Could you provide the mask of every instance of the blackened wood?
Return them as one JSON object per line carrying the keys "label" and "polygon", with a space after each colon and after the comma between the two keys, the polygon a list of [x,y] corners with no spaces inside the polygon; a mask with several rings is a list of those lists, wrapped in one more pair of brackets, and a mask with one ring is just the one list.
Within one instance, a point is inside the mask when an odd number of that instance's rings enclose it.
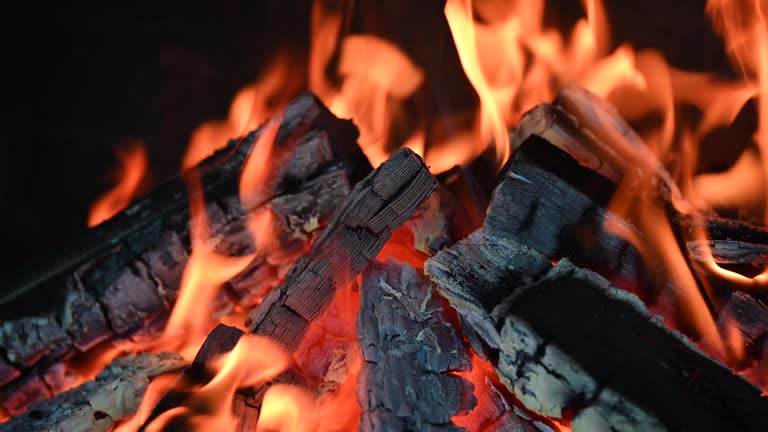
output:
{"label": "blackened wood", "polygon": [[[188,198],[183,176],[177,176],[108,221],[93,229],[76,244],[64,252],[42,263],[9,287],[7,296],[0,301],[4,321],[0,327],[4,359],[13,367],[22,371],[20,380],[34,381],[32,366],[39,371],[73,353],[84,351],[107,339],[124,338],[147,331],[146,325],[163,321],[176,298],[182,273],[190,253]],[[273,213],[278,224],[278,246],[257,259],[230,287],[232,296],[244,304],[250,304],[276,283],[295,259],[308,248],[310,236],[324,226],[354,183],[370,171],[370,165],[356,143],[357,131],[351,122],[337,119],[311,94],[303,94],[286,108],[271,155],[270,168],[276,174],[271,177],[262,200],[243,208],[238,196],[238,180],[243,164],[262,128],[236,141],[199,164],[211,228],[210,237],[218,253],[236,255],[252,252],[255,246],[246,230],[244,220],[249,211],[266,208]],[[0,404],[10,393],[5,386],[0,393]],[[259,278],[264,274],[275,275],[270,278]],[[228,295],[218,300],[228,301]]]}
{"label": "blackened wood", "polygon": [[602,274],[636,280],[644,273],[641,257],[635,248],[625,240],[604,228],[605,223],[610,221],[631,232],[638,232],[630,223],[608,212],[606,208],[617,187],[612,181],[582,164],[557,146],[533,134],[524,141],[507,166],[502,180],[495,190],[484,224],[493,233],[501,233],[524,244],[553,259],[568,257],[580,265],[594,268]]}
{"label": "blackened wood", "polygon": [[159,375],[179,370],[186,364],[178,354],[162,353],[160,354],[143,354],[121,358],[114,361],[101,372],[95,379],[45,401],[33,405],[25,414],[0,425],[0,432],[42,431],[55,430],[65,431],[78,430],[101,431],[111,430],[117,421],[135,414],[151,379]]}
{"label": "blackened wood", "polygon": [[209,336],[199,350],[190,366],[186,368],[175,383],[159,400],[145,420],[140,430],[142,430],[161,414],[171,409],[182,405],[200,386],[208,383],[214,377],[211,370],[212,362],[219,356],[232,351],[244,332],[234,327],[218,324],[211,332]]}
{"label": "blackened wood", "polygon": [[498,367],[501,378],[529,408],[557,418],[570,410],[578,411],[572,424],[574,431],[610,430],[611,425],[621,424],[639,430],[736,430],[762,431],[768,429],[768,398],[762,397],[759,389],[700,351],[680,334],[667,329],[659,319],[653,316],[636,296],[612,287],[608,281],[593,272],[578,268],[565,259],[537,283],[520,288],[504,301],[498,312],[503,318],[501,355]]}
{"label": "blackened wood", "polygon": [[364,363],[360,372],[357,393],[363,411],[360,423],[360,431],[386,431],[463,430],[452,423],[451,419],[472,409],[476,405],[471,382],[450,372],[467,370],[471,367],[467,351],[457,331],[444,320],[442,306],[432,297],[430,287],[410,265],[390,261],[386,263],[373,262],[363,273],[361,305],[357,322],[358,340]]}
{"label": "blackened wood", "polygon": [[[739,292],[733,292],[730,297],[721,310],[718,316],[718,324],[722,334],[728,334],[727,328],[731,327],[736,328],[741,334],[743,344],[765,343],[764,340],[768,334],[768,307],[758,300],[746,294]],[[760,352],[763,350],[759,347],[755,347],[755,351]]]}
{"label": "blackened wood", "polygon": [[489,229],[483,228],[427,260],[425,264],[425,271],[434,281],[439,292],[448,299],[461,318],[464,331],[476,352],[487,358],[493,358],[494,351],[500,348],[499,324],[492,313],[495,307],[510,294],[512,287],[529,285],[543,276],[551,267],[550,261],[537,252],[528,247],[502,237],[491,235]]}
{"label": "blackened wood", "polygon": [[390,237],[391,231],[404,223],[430,195],[437,186],[437,182],[419,157],[407,148],[397,152],[356,186],[334,215],[327,228],[313,244],[311,250],[295,264],[288,274],[284,284],[271,292],[251,313],[246,324],[254,334],[267,336],[281,344],[290,352],[294,351],[301,341],[310,322],[319,316],[330,302],[337,289],[349,283],[373,260]]}

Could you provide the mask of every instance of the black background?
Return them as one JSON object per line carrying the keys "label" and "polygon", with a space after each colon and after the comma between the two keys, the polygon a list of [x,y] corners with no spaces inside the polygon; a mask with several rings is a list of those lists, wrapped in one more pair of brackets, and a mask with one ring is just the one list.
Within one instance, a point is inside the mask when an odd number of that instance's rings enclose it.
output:
{"label": "black background", "polygon": [[[271,54],[285,46],[300,53],[308,51],[310,1],[250,1],[224,0],[205,5],[181,3],[87,7],[70,5],[22,11],[4,10],[2,45],[3,128],[0,132],[0,215],[1,250],[0,269],[6,275],[31,260],[84,231],[89,204],[111,186],[109,174],[116,165],[113,147],[130,139],[140,139],[146,144],[154,180],[176,173],[191,131],[207,119],[225,117],[235,91],[255,78]],[[615,42],[630,41],[635,47],[660,47],[673,65],[687,68],[729,73],[721,42],[713,33],[704,12],[705,0],[606,1]],[[429,24],[440,21],[441,1],[380,0],[376,2],[358,1],[358,9],[374,4],[378,12],[365,14],[361,27],[376,22],[376,13],[401,14],[411,28],[389,30],[395,35],[401,30],[411,37],[440,40],[432,29],[444,30],[444,26]],[[567,29],[581,13],[578,0],[550,1],[547,16],[551,24]],[[454,50],[443,50],[438,55],[455,55]]]}

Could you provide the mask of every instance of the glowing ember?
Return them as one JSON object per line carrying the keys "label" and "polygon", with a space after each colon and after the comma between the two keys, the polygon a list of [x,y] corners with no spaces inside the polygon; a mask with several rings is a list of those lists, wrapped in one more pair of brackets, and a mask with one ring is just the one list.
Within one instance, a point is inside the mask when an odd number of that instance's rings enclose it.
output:
{"label": "glowing ember", "polygon": [[117,150],[117,155],[120,162],[120,167],[116,174],[118,181],[117,185],[111,190],[96,200],[91,208],[88,220],[88,226],[93,227],[110,218],[128,205],[135,196],[143,178],[146,174],[148,162],[144,146],[140,143],[135,143],[126,147],[122,147]]}

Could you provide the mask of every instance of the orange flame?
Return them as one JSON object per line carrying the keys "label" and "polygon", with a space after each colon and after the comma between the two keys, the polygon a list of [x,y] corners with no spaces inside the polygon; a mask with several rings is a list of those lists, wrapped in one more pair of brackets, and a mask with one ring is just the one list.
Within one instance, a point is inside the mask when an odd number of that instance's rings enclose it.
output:
{"label": "orange flame", "polygon": [[117,173],[118,183],[114,188],[96,200],[91,208],[88,219],[88,226],[93,227],[110,218],[128,205],[134,197],[146,173],[148,164],[146,151],[140,141],[123,148],[119,148],[116,153],[120,162],[120,167]]}
{"label": "orange flame", "polygon": [[471,0],[447,0],[445,7],[445,15],[451,30],[463,69],[479,96],[481,105],[481,140],[487,143],[492,136],[496,148],[497,165],[501,166],[508,159],[510,151],[509,146],[509,139],[503,117],[495,99],[494,94],[484,74],[480,64],[474,26]]}
{"label": "orange flame", "polygon": [[220,368],[215,377],[185,402],[184,406],[172,409],[159,416],[147,427],[147,431],[160,431],[173,422],[183,420],[190,430],[199,431],[217,430],[222,431],[236,430],[237,420],[232,414],[233,397],[237,389],[261,384],[273,378],[288,367],[291,357],[267,338],[245,333],[240,339],[233,350],[217,362]]}
{"label": "orange flame", "polygon": [[[194,166],[217,150],[225,146],[230,139],[241,136],[256,127],[283,107],[300,90],[303,83],[300,76],[291,72],[296,69],[295,61],[287,55],[281,54],[269,65],[261,77],[253,83],[239,90],[233,99],[227,120],[218,121],[209,121],[200,126],[193,132],[181,166],[186,169]],[[300,78],[291,80],[290,76]]]}
{"label": "orange flame", "polygon": [[178,348],[180,352],[185,351],[189,354],[194,355],[213,323],[210,310],[221,284],[238,274],[253,260],[256,254],[234,257],[224,256],[215,252],[209,239],[211,234],[201,181],[196,172],[192,172],[188,179],[190,207],[190,239],[192,246],[192,251],[184,271],[177,301],[171,313],[168,323],[160,340],[155,345],[167,349],[168,345]]}
{"label": "orange flame", "polygon": [[316,420],[316,408],[314,398],[309,394],[298,387],[277,384],[271,386],[265,395],[256,431],[302,432],[315,429],[315,427],[310,427],[312,421]]}

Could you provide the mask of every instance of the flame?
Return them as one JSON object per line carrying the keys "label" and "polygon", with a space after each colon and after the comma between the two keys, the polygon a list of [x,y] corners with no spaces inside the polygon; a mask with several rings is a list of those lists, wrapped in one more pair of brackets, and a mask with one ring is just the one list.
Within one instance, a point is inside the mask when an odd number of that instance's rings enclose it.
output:
{"label": "flame", "polygon": [[[217,150],[225,146],[230,139],[241,136],[250,130],[254,129],[285,106],[292,97],[300,90],[303,83],[300,75],[291,73],[297,68],[296,63],[288,54],[280,54],[270,63],[258,80],[240,89],[235,96],[232,101],[227,119],[210,121],[203,124],[193,131],[185,154],[182,163],[182,168],[187,169],[194,166]],[[300,78],[291,80],[290,76]]]}
{"label": "flame", "polygon": [[[736,62],[745,80],[755,81],[757,85],[757,95],[756,101],[758,113],[758,123],[753,138],[760,153],[763,173],[768,172],[768,108],[766,104],[768,100],[768,23],[764,17],[768,12],[768,1],[762,0],[734,1],[725,0],[707,0],[707,12],[712,16],[715,26],[723,35],[729,54]],[[764,212],[764,218],[768,223],[768,208]],[[768,206],[768,199],[764,204]]]}
{"label": "flame", "polygon": [[503,117],[495,99],[494,94],[480,64],[474,26],[471,0],[447,0],[445,7],[445,14],[465,73],[477,92],[481,102],[481,140],[486,143],[492,137],[495,145],[498,165],[501,166],[509,158],[509,139]]}
{"label": "flame", "polygon": [[170,346],[193,356],[204,339],[213,323],[210,310],[221,285],[242,271],[254,258],[256,253],[235,257],[225,256],[215,252],[209,239],[212,233],[205,204],[201,180],[196,172],[192,172],[188,178],[190,209],[190,239],[192,246],[192,252],[183,273],[179,294],[163,334],[155,346],[166,349]]}
{"label": "flame", "polygon": [[116,174],[118,181],[117,185],[111,190],[97,199],[91,207],[88,219],[88,226],[93,227],[110,218],[127,206],[135,196],[143,178],[146,174],[148,162],[146,152],[142,143],[135,142],[127,146],[118,148],[116,152],[121,165]]}
{"label": "flame", "polygon": [[186,401],[183,406],[172,409],[159,416],[145,429],[149,432],[159,431],[176,422],[183,422],[189,430],[198,431],[218,430],[223,431],[236,430],[237,420],[232,413],[233,398],[237,389],[265,383],[287,368],[290,363],[290,356],[276,344],[267,338],[246,333],[240,339],[233,350],[214,363],[220,368],[214,378]]}
{"label": "flame", "polygon": [[393,126],[403,100],[412,95],[423,82],[423,72],[400,49],[390,42],[377,37],[365,35],[352,35],[342,39],[341,44],[338,71],[343,80],[340,90],[329,100],[329,108],[338,116],[344,118],[353,117],[361,131],[360,142],[364,152],[374,166],[381,164],[388,156],[389,133]]}
{"label": "flame", "polygon": [[311,422],[315,419],[315,402],[310,394],[295,386],[275,384],[271,386],[265,395],[256,431],[302,432],[315,429],[310,427]]}

